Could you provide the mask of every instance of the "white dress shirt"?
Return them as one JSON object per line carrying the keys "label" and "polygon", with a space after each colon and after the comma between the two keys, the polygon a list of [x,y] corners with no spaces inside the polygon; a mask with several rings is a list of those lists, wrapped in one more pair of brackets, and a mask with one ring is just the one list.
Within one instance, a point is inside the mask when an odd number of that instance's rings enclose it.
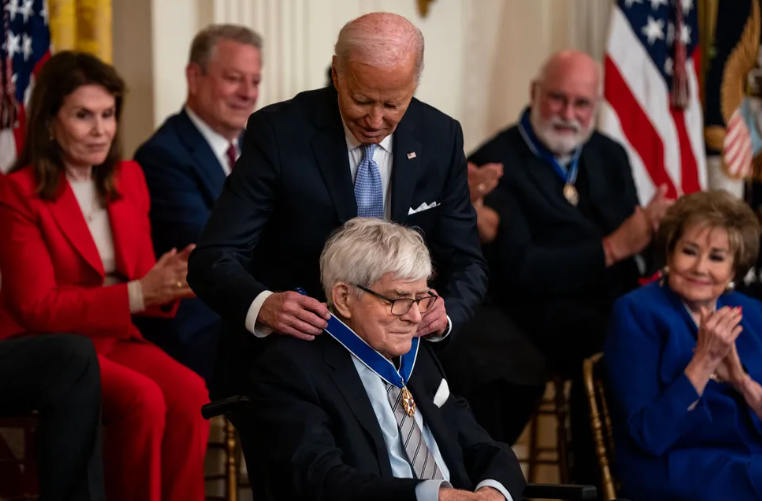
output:
{"label": "white dress shirt", "polygon": [[[117,275],[114,241],[108,211],[98,200],[95,183],[93,179],[78,181],[67,179],[87,224],[101,260],[105,275],[104,286],[115,285],[122,281]],[[130,313],[137,313],[145,310],[142,286],[139,280],[135,280],[128,283],[128,290]]]}
{"label": "white dress shirt", "polygon": [[[392,152],[393,144],[393,134],[390,134],[379,143],[373,154],[373,159],[378,166],[381,179],[384,205],[384,220],[391,221],[391,195],[390,186],[393,158]],[[257,323],[258,316],[263,303],[272,293],[271,291],[263,291],[254,300],[247,313],[245,321],[245,326],[248,331],[261,338],[265,337],[272,333],[272,329]],[[363,156],[362,144],[354,136],[347,126],[342,115],[342,123],[345,135],[345,140],[347,147],[350,170],[353,183],[356,178],[358,168]],[[430,335],[425,338],[429,341],[435,342],[440,341],[449,335],[452,325],[448,315],[448,325],[444,333],[440,336]]]}
{"label": "white dress shirt", "polygon": [[[394,478],[415,478],[399,435],[399,430],[394,413],[389,403],[385,383],[380,377],[366,366],[353,355],[352,359],[368,396],[381,429],[388,453]],[[437,443],[429,428],[424,424],[421,412],[415,412],[414,418],[417,425],[422,431],[422,435],[425,443],[432,455],[442,475],[443,480],[425,480],[416,487],[416,501],[437,501],[439,489],[443,487],[453,487],[449,482],[450,472],[442,456]],[[491,487],[497,490],[505,497],[506,501],[513,501],[510,494],[501,483],[490,479],[486,479],[479,483],[475,490],[485,487]]]}
{"label": "white dress shirt", "polygon": [[231,143],[236,147],[236,160],[240,154],[240,149],[237,138],[231,141],[221,135],[215,131],[186,105],[184,108],[190,119],[202,135],[206,140],[219,162],[226,176],[230,174],[231,170],[228,159],[227,152]]}

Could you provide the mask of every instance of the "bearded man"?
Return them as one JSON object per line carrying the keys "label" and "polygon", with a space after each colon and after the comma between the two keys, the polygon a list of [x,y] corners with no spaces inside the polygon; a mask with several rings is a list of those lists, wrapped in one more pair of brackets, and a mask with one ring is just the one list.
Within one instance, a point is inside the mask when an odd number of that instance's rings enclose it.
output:
{"label": "bearded man", "polygon": [[514,320],[540,349],[551,372],[576,380],[584,358],[601,350],[612,303],[620,296],[637,286],[640,273],[636,258],[649,246],[663,214],[672,202],[665,198],[665,187],[660,187],[652,201],[643,208],[639,204],[627,154],[621,145],[594,130],[595,117],[601,101],[601,72],[598,64],[586,54],[568,50],[553,55],[544,63],[537,78],[531,83],[531,101],[518,123],[499,133],[470,156],[469,161],[479,166],[494,162],[503,163],[504,173],[496,189],[483,202],[498,214],[500,222],[496,239],[484,248],[491,272],[490,297]]}

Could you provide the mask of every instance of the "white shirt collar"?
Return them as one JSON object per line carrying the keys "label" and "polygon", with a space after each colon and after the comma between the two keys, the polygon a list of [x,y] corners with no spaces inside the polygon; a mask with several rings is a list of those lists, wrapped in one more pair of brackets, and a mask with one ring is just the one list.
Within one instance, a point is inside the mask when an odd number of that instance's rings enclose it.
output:
{"label": "white shirt collar", "polygon": [[[343,117],[340,112],[341,119],[345,135],[346,145],[350,151],[362,146],[362,144],[355,137],[347,126],[345,121]],[[392,138],[393,134],[389,134],[377,145],[389,153],[393,152],[392,151]]]}
{"label": "white shirt collar", "polygon": [[230,141],[226,138],[215,131],[186,105],[184,108],[186,112],[191,120],[208,143],[214,153],[218,158],[225,159],[228,148],[231,142],[236,146],[236,150],[239,151],[238,142],[238,137],[232,141]]}

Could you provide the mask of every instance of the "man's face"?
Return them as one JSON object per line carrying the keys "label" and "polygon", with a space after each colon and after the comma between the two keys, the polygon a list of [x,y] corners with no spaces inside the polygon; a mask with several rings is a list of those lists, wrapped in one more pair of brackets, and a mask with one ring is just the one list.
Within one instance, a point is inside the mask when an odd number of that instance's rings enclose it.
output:
{"label": "man's face", "polygon": [[[413,338],[422,319],[421,313],[418,305],[414,303],[407,312],[401,315],[393,315],[390,303],[365,291],[358,296],[353,290],[346,297],[346,301],[340,311],[348,326],[369,345],[387,358],[401,356],[410,350]],[[426,280],[409,281],[397,279],[390,273],[386,274],[368,288],[390,299],[416,299],[430,295]]]}
{"label": "man's face", "polygon": [[193,63],[188,66],[186,73],[188,81],[189,95],[188,104],[212,129],[231,140],[238,136],[243,129],[256,104],[261,76],[261,52],[253,46],[229,40],[220,40],[215,47],[205,70]]}
{"label": "man's face", "polygon": [[397,125],[404,115],[414,94],[417,85],[415,73],[415,56],[411,55],[393,67],[381,68],[354,61],[348,63],[341,78],[337,74],[335,57],[332,75],[334,84],[338,92],[340,111],[347,126],[357,140],[363,144],[378,144],[386,137],[393,133]]}
{"label": "man's face", "polygon": [[598,103],[598,77],[593,73],[571,69],[566,71],[559,70],[548,74],[543,82],[538,81],[533,84],[532,91],[531,123],[539,139],[557,156],[568,155],[588,140],[594,128],[594,118]]}

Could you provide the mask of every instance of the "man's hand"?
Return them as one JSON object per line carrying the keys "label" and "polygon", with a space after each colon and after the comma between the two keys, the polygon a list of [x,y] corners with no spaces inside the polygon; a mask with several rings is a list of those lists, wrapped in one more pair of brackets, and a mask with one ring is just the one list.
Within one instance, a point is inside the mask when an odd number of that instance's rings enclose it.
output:
{"label": "man's hand", "polygon": [[675,200],[666,198],[667,186],[663,184],[658,187],[658,188],[648,205],[644,208],[644,212],[652,227],[653,232],[656,232],[663,217],[666,212],[675,202]]}
{"label": "man's hand", "polygon": [[[448,326],[448,322],[446,310],[443,299],[440,296],[435,302],[422,316],[422,320],[418,327],[416,336],[420,337],[428,335],[433,333],[437,335],[443,335]],[[432,290],[431,292],[436,294],[436,291]]]}
{"label": "man's hand", "polygon": [[652,225],[641,206],[636,206],[634,213],[628,218],[615,230],[603,240],[603,246],[605,251],[606,265],[608,267],[618,262],[628,258],[640,252],[648,246],[652,239],[653,235]]}
{"label": "man's hand", "polygon": [[481,200],[497,186],[499,180],[503,174],[503,165],[499,163],[488,163],[478,168],[474,163],[468,162],[468,181],[471,201],[474,203]]}
{"label": "man's hand", "polygon": [[327,327],[327,320],[331,317],[326,305],[313,298],[294,292],[273,293],[265,300],[259,312],[257,321],[279,333],[289,335],[301,339],[311,341]]}
{"label": "man's hand", "polygon": [[498,490],[491,487],[483,487],[475,492],[475,496],[474,501],[506,501],[506,498]]}
{"label": "man's hand", "polygon": [[451,488],[443,487],[439,489],[438,501],[475,501],[481,498],[477,498],[475,493],[468,491]]}

